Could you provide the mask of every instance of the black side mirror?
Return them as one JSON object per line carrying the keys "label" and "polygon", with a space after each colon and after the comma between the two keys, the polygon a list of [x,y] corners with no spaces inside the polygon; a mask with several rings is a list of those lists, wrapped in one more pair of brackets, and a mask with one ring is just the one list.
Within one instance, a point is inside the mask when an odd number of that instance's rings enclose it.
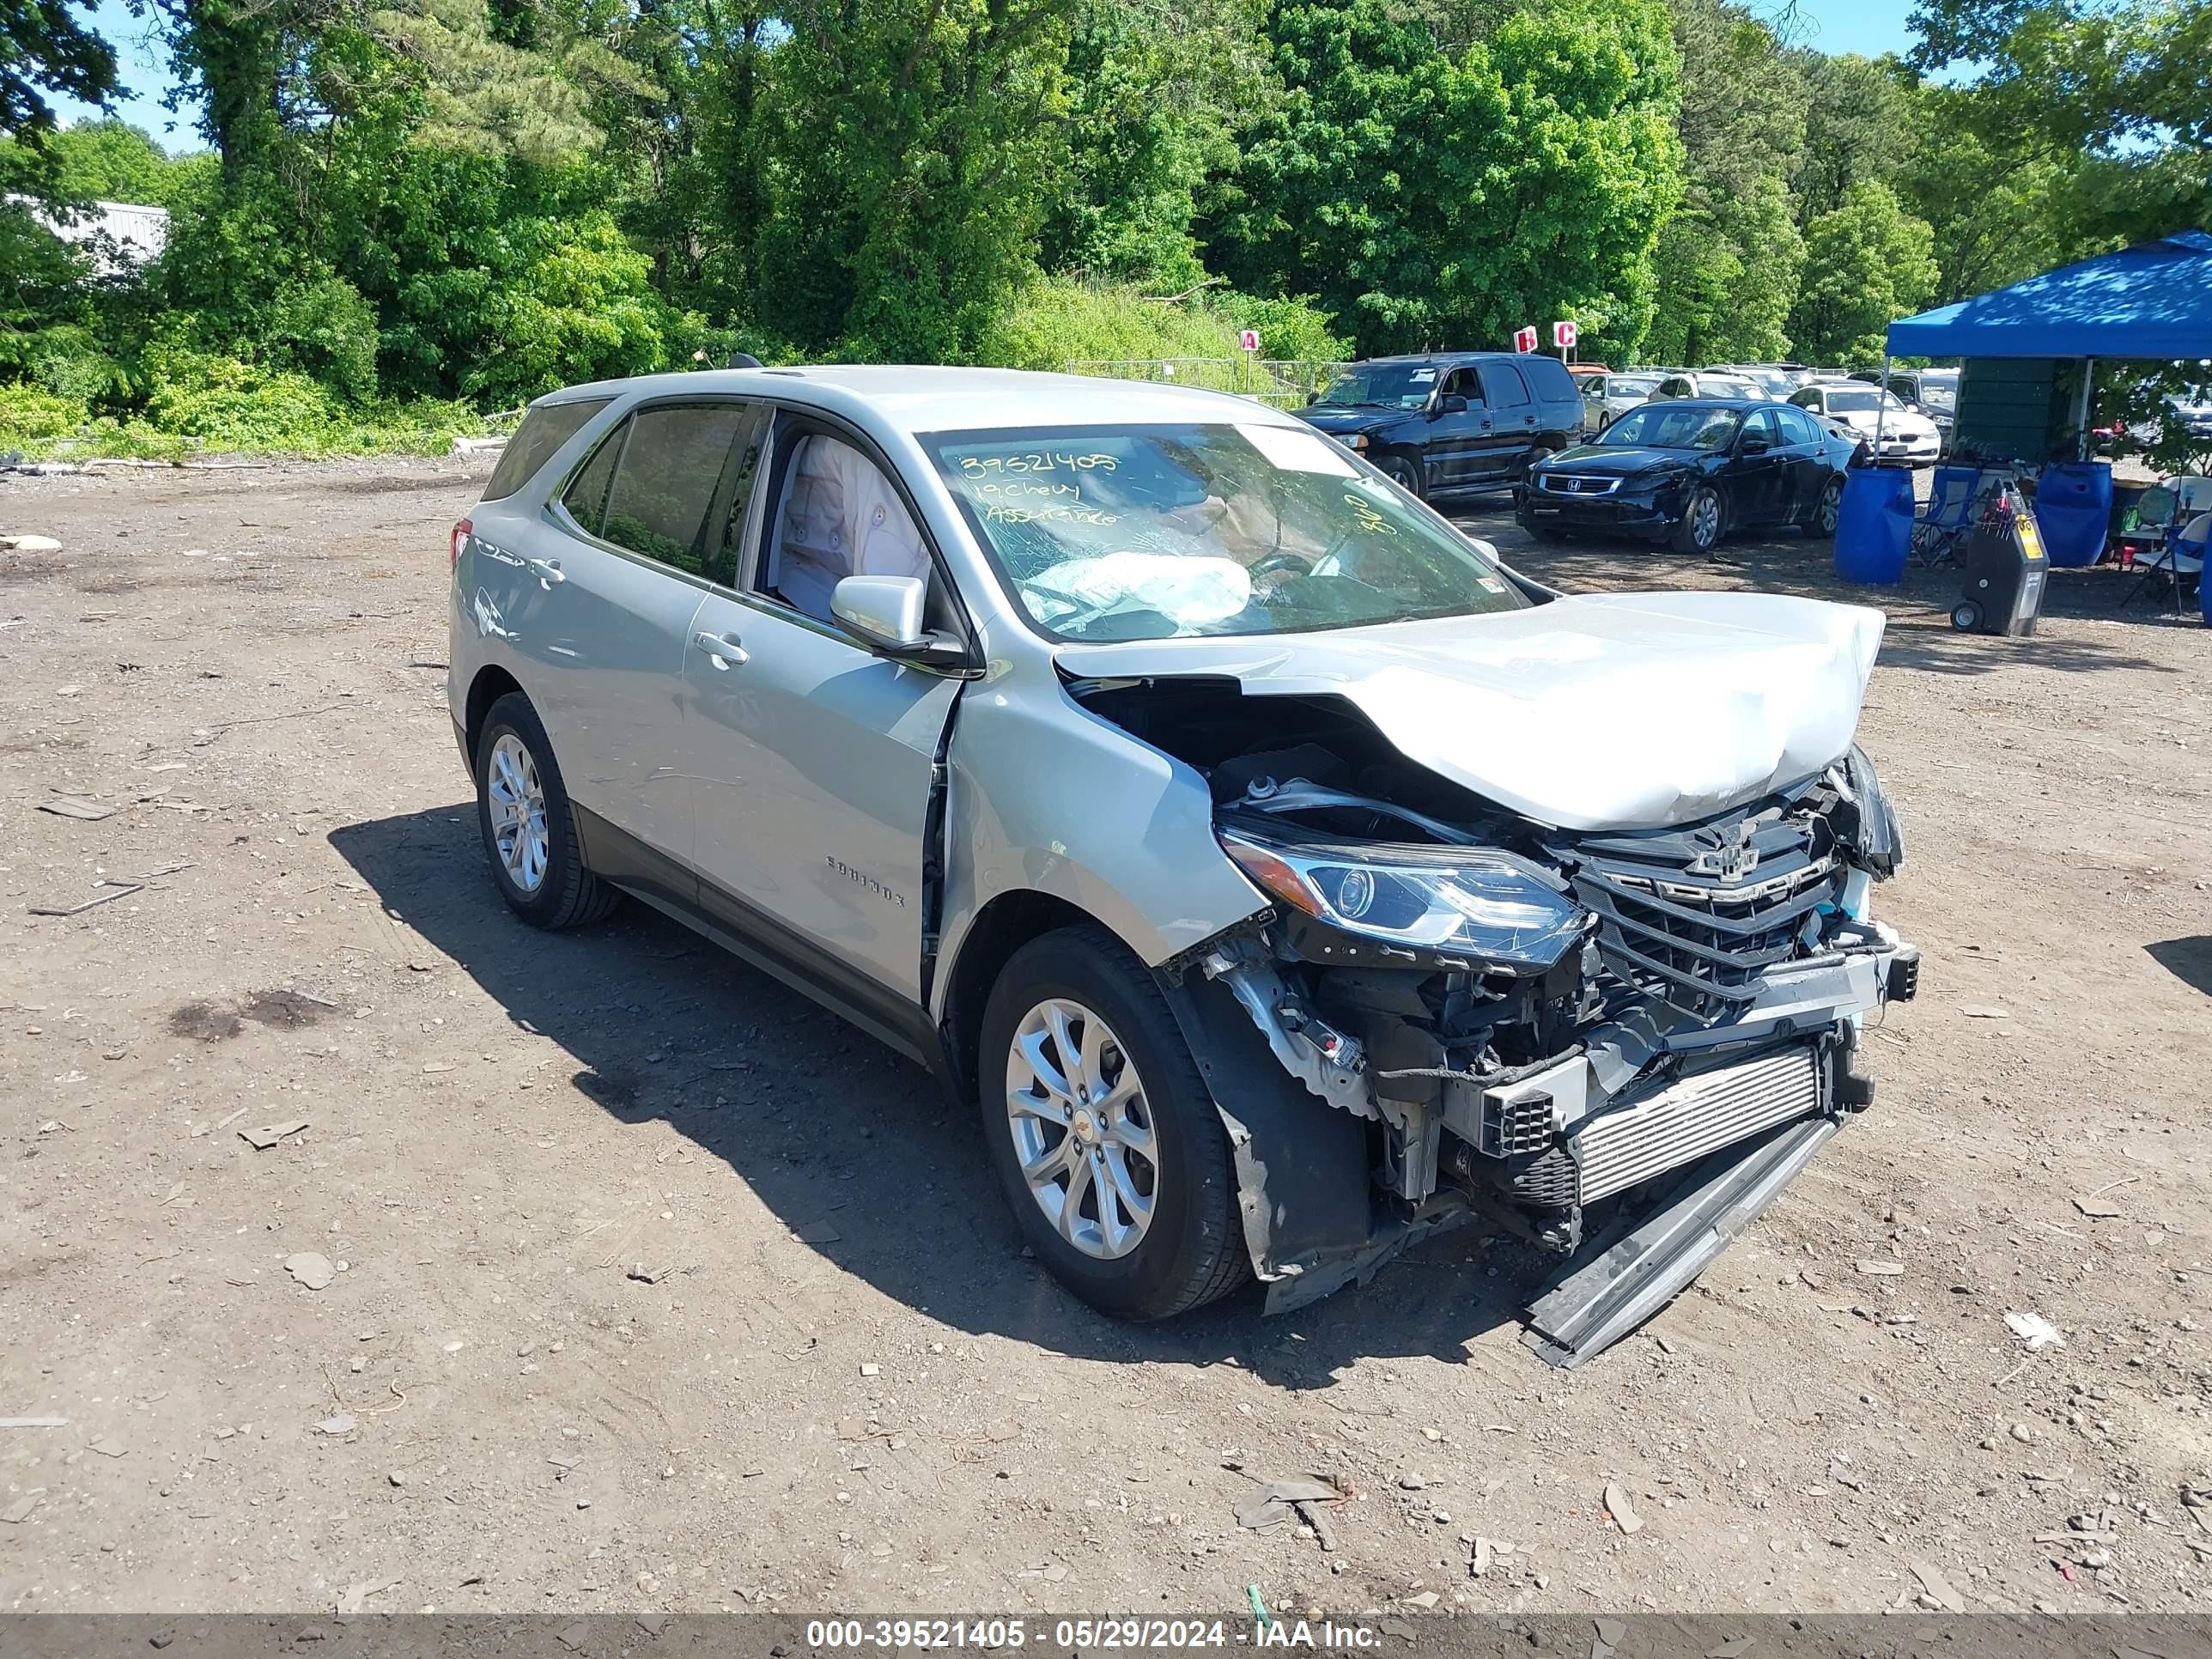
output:
{"label": "black side mirror", "polygon": [[1745,433],[1739,441],[1739,453],[1744,455],[1753,455],[1768,453],[1771,447],[1765,434],[1757,433]]}
{"label": "black side mirror", "polygon": [[1448,394],[1437,400],[1431,411],[1432,418],[1437,416],[1467,412],[1469,406],[1467,398],[1458,394]]}

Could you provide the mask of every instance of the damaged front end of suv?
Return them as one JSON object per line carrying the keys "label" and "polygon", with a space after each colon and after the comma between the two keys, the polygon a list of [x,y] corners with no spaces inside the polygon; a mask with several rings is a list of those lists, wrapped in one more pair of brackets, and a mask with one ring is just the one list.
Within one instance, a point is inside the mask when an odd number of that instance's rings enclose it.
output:
{"label": "damaged front end of suv", "polygon": [[[1557,1364],[1579,1364],[1679,1291],[1874,1091],[1856,1062],[1863,1018],[1916,992],[1919,954],[1869,913],[1869,890],[1900,864],[1899,830],[1871,763],[1856,744],[1825,766],[1714,811],[1620,813],[1671,820],[1631,828],[1571,827],[1501,804],[1394,748],[1353,698],[1253,696],[1232,678],[1092,679],[1070,686],[1084,706],[1197,767],[1212,793],[1218,842],[1270,907],[1169,965],[1178,1010],[1201,1056],[1237,1152],[1247,1243],[1274,1311],[1300,1305],[1360,1278],[1426,1233],[1474,1217],[1568,1259],[1569,1271],[1531,1311],[1531,1344]],[[1280,1091],[1239,1085],[1253,1042],[1331,1111],[1287,1117]]]}

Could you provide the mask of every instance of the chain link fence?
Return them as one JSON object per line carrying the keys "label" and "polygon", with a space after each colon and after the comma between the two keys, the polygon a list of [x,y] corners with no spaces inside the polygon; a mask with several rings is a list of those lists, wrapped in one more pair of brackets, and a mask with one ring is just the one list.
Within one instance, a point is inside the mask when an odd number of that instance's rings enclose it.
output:
{"label": "chain link fence", "polygon": [[1239,394],[1279,409],[1295,409],[1313,402],[1346,364],[1312,360],[1273,360],[1241,356],[1235,357],[1112,360],[1069,360],[1061,364],[1062,372],[1089,376],[1189,386]]}

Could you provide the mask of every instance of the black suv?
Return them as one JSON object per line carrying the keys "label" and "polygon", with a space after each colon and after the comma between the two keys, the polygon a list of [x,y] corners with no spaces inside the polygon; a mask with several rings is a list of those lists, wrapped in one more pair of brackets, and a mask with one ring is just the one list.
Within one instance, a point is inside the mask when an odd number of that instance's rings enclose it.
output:
{"label": "black suv", "polygon": [[1355,451],[1417,495],[1430,496],[1513,489],[1534,462],[1581,439],[1583,406],[1567,367],[1548,356],[1505,353],[1436,353],[1372,359],[1349,365],[1311,406],[1295,411],[1300,418]]}

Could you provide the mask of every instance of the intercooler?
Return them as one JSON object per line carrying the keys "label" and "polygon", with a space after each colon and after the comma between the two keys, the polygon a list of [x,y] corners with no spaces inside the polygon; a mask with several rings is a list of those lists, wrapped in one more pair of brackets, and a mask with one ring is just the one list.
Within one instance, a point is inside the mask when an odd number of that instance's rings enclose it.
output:
{"label": "intercooler", "polygon": [[1801,1043],[1742,1062],[1707,1070],[1678,1080],[1643,1100],[1592,1117],[1569,1140],[1580,1165],[1579,1200],[1586,1206],[1777,1124],[1813,1114],[1821,1108],[1820,1057],[1814,1046]]}

